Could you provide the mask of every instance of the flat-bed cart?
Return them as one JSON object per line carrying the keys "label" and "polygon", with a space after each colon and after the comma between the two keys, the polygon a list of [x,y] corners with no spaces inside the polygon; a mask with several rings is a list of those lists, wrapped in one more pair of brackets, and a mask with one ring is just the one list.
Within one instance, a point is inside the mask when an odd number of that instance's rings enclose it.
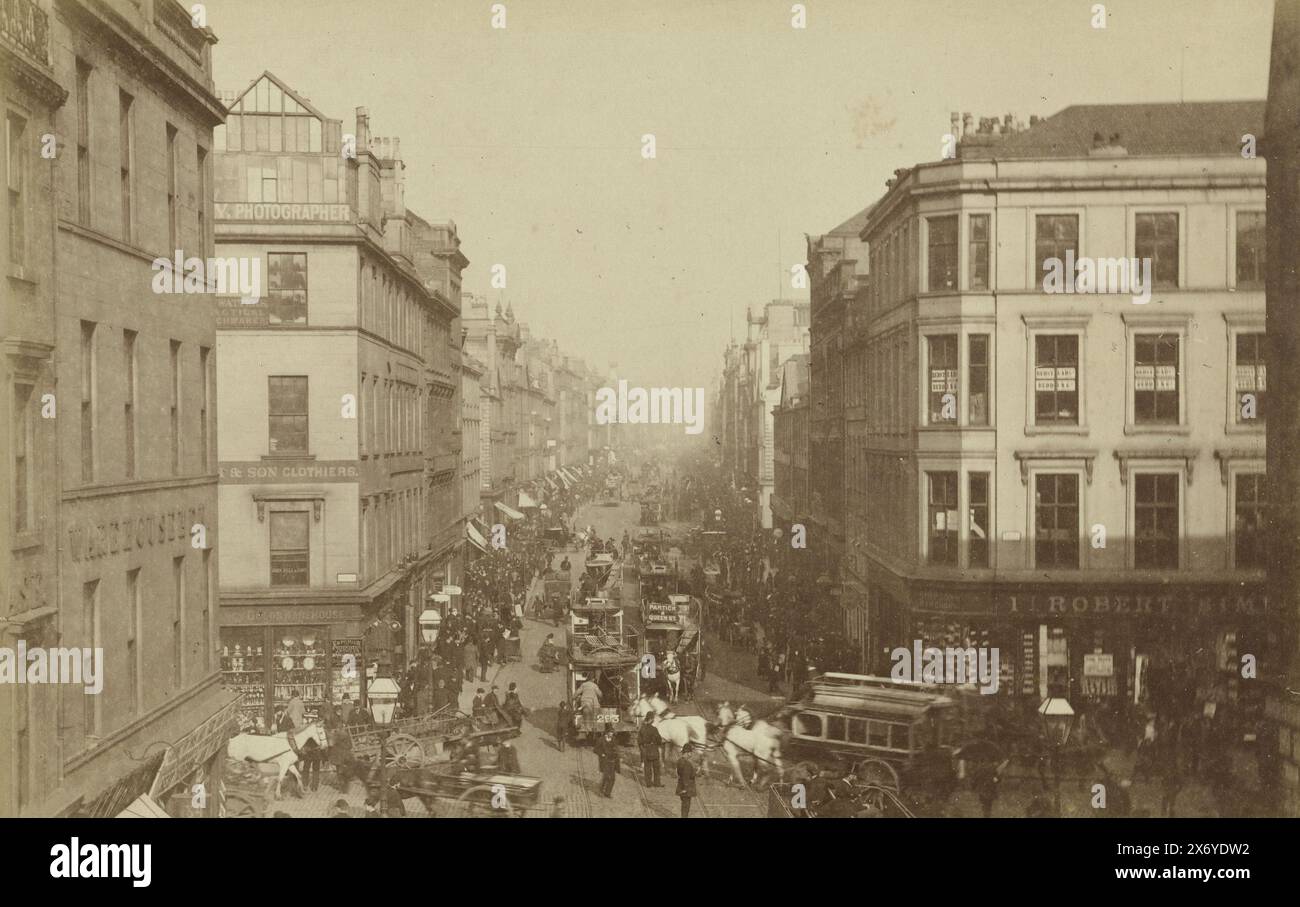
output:
{"label": "flat-bed cart", "polygon": [[403,798],[417,797],[431,816],[437,814],[439,801],[444,801],[443,815],[467,817],[473,816],[520,817],[540,806],[542,779],[530,776],[502,774],[491,771],[467,771],[453,764],[404,770],[398,774],[392,785]]}
{"label": "flat-bed cart", "polygon": [[396,720],[387,725],[353,725],[346,729],[351,738],[353,755],[363,762],[376,762],[383,748],[385,766],[399,769],[421,767],[452,746],[473,741],[480,744],[492,744],[519,736],[520,731],[500,707],[495,710],[495,722],[484,716],[471,716],[448,707],[435,713]]}

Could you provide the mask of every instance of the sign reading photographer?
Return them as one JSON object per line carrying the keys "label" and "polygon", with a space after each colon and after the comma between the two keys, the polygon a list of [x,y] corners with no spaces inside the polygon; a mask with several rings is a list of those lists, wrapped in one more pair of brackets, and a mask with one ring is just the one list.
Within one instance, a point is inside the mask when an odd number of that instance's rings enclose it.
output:
{"label": "sign reading photographer", "polygon": [[215,202],[214,207],[215,218],[220,221],[269,222],[289,222],[346,223],[352,220],[352,208],[346,204],[300,204],[278,203],[222,202]]}

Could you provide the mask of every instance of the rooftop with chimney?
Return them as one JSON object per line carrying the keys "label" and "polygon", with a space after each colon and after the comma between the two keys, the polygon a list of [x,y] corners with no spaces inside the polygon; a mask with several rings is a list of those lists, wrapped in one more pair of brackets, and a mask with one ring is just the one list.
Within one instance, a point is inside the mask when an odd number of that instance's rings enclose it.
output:
{"label": "rooftop with chimney", "polygon": [[1243,134],[1259,135],[1263,132],[1264,100],[1176,103],[1072,105],[1047,118],[1031,117],[1027,127],[1010,113],[1000,118],[980,118],[978,129],[971,114],[952,113],[951,131],[959,143],[958,156],[967,159],[1020,159],[1107,156],[1201,155],[1239,154]]}

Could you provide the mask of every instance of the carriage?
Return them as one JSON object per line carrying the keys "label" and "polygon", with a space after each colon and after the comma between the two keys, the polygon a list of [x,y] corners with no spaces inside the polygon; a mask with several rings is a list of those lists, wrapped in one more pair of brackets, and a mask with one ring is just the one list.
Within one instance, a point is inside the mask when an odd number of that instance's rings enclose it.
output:
{"label": "carriage", "polygon": [[471,716],[447,706],[432,714],[397,719],[386,725],[359,724],[347,727],[354,757],[363,762],[374,763],[382,756],[385,766],[398,769],[413,768],[430,763],[454,747],[469,744],[497,744],[502,740],[519,736],[519,730],[499,706],[491,715]]}
{"label": "carriage", "polygon": [[542,539],[548,551],[564,550],[567,546],[573,536],[564,525],[553,525],[546,528],[542,534]]}
{"label": "carriage", "polygon": [[[641,655],[635,636],[624,628],[622,607],[608,599],[588,598],[583,603],[574,605],[570,612],[570,623],[566,633],[568,697],[574,702],[574,734],[580,740],[593,740],[607,730],[612,730],[621,743],[630,741],[636,735],[637,725],[630,713],[631,706],[640,695],[640,673]],[[600,706],[594,713],[584,713],[578,698],[579,688],[589,680],[596,684],[600,693]]]}
{"label": "carriage", "polygon": [[668,565],[661,563],[651,563],[638,572],[639,590],[639,599],[643,606],[648,602],[660,602],[665,601],[670,589],[676,589],[676,578],[671,571]]}
{"label": "carriage", "polygon": [[570,572],[565,571],[552,576],[548,576],[543,583],[543,601],[540,607],[541,615],[547,617],[554,622],[561,620],[567,613],[572,597],[572,581]]}
{"label": "carriage", "polygon": [[602,553],[596,553],[585,560],[584,569],[585,575],[582,582],[585,595],[594,597],[602,594],[617,595],[619,583],[610,581],[614,574],[615,561],[610,554]]}
{"label": "carriage", "polygon": [[790,728],[784,751],[798,761],[791,778],[796,782],[825,772],[833,776],[852,775],[854,784],[878,787],[917,806],[919,798],[940,794],[949,783],[955,783],[952,758],[963,735],[961,715],[955,700],[930,686],[865,675],[826,673],[810,681],[802,698],[779,709],[773,717]]}
{"label": "carriage", "polygon": [[469,770],[454,762],[440,765],[407,769],[397,773],[392,785],[402,797],[419,799],[429,815],[438,814],[439,801],[445,801],[441,812],[452,817],[484,816],[519,817],[539,806],[541,796],[542,780],[536,777],[498,773],[491,765]]}
{"label": "carriage", "polygon": [[617,505],[620,499],[621,478],[616,474],[610,474],[605,479],[604,486],[605,496],[604,505],[607,506]]}
{"label": "carriage", "polygon": [[885,785],[859,782],[855,779],[848,779],[837,785],[827,785],[819,792],[805,783],[774,783],[768,787],[767,818],[915,818],[915,815],[899,797],[897,791]]}

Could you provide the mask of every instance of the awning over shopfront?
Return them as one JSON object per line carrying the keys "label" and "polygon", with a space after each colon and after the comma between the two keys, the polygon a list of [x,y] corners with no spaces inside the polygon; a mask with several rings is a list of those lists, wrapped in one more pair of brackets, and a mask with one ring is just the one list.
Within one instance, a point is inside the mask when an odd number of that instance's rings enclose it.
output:
{"label": "awning over shopfront", "polygon": [[231,691],[226,694],[227,701],[185,737],[165,750],[165,757],[146,796],[151,802],[155,798],[164,800],[179,785],[189,783],[191,776],[223,748],[230,737],[231,727],[238,727],[239,695]]}
{"label": "awning over shopfront", "polygon": [[573,471],[566,468],[560,471],[572,481],[577,482],[577,477]]}
{"label": "awning over shopfront", "polygon": [[469,542],[483,552],[487,551],[487,544],[485,539],[472,522],[466,524],[467,538]]}
{"label": "awning over shopfront", "polygon": [[526,509],[537,507],[537,503],[532,496],[525,492],[519,492],[519,507]]}
{"label": "awning over shopfront", "polygon": [[502,502],[496,502],[495,507],[509,518],[517,520],[523,520],[525,515],[505,504]]}
{"label": "awning over shopfront", "polygon": [[560,483],[557,482],[553,476],[551,477],[547,477],[546,481],[552,488],[556,490],[560,489]]}

